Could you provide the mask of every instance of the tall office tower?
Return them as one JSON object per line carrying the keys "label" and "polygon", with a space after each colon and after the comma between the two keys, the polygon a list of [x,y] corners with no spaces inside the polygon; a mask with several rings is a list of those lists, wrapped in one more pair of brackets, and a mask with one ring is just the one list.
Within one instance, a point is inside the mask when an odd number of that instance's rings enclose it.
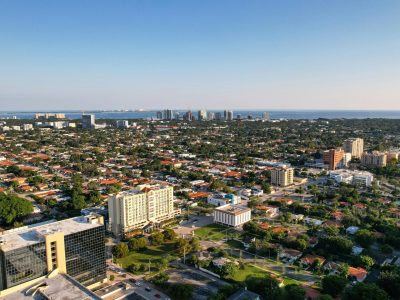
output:
{"label": "tall office tower", "polygon": [[344,163],[343,164],[344,154],[344,150],[340,148],[336,149],[333,149],[327,150],[323,152],[323,162],[329,165],[329,170],[335,170],[339,167],[342,167]]}
{"label": "tall office tower", "polygon": [[175,120],[179,120],[180,118],[180,113],[179,112],[175,112],[174,114],[174,118]]}
{"label": "tall office tower", "polygon": [[222,116],[221,112],[216,112],[215,115],[215,119],[219,121],[222,120]]}
{"label": "tall office tower", "polygon": [[2,232],[0,239],[0,296],[32,284],[55,271],[62,274],[66,274],[82,284],[89,287],[106,279],[106,268],[105,245],[104,241],[105,235],[104,221],[102,216],[93,214],[86,216],[82,216],[60,221],[46,222]]}
{"label": "tall office tower", "polygon": [[241,114],[237,114],[236,118],[237,120],[241,120]]}
{"label": "tall office tower", "polygon": [[271,172],[271,184],[273,185],[286,187],[285,186],[291,185],[293,184],[294,176],[294,169],[291,167],[285,166],[281,166],[283,167],[277,167],[272,169]]}
{"label": "tall office tower", "polygon": [[163,119],[168,120],[173,120],[173,115],[174,117],[173,111],[169,109],[167,109],[163,111]]}
{"label": "tall office tower", "polygon": [[198,113],[198,120],[201,121],[206,120],[207,118],[207,111],[205,110],[199,110]]}
{"label": "tall office tower", "polygon": [[228,112],[227,110],[226,117],[227,122],[228,121],[232,121],[233,119],[233,111],[229,110]]}
{"label": "tall office tower", "polygon": [[174,210],[173,203],[173,187],[156,185],[157,186],[142,186],[137,189],[122,192],[112,196],[108,199],[109,211],[109,222],[111,230],[116,236],[124,235],[129,232],[136,229],[140,229],[150,223],[158,223],[172,218],[179,213],[179,210]]}
{"label": "tall office tower", "polygon": [[364,165],[368,166],[383,167],[387,165],[387,155],[388,154],[377,151],[373,151],[372,153],[368,153],[366,152],[362,154],[361,159],[361,163]]}
{"label": "tall office tower", "polygon": [[116,123],[116,127],[119,128],[127,128],[129,127],[129,123],[128,120],[117,120]]}
{"label": "tall office tower", "polygon": [[352,157],[361,158],[362,155],[364,150],[364,140],[360,138],[351,138],[344,141],[343,148],[346,153],[351,153]]}
{"label": "tall office tower", "polygon": [[163,118],[163,112],[161,111],[157,111],[156,116],[156,117],[158,120],[162,120]]}
{"label": "tall office tower", "polygon": [[263,120],[268,121],[270,120],[270,116],[269,112],[263,112],[262,117]]}
{"label": "tall office tower", "polygon": [[189,121],[193,121],[193,115],[191,111],[187,111],[184,115],[183,118],[184,120]]}
{"label": "tall office tower", "polygon": [[215,118],[215,113],[213,112],[208,112],[207,115],[207,119],[210,120],[214,120]]}
{"label": "tall office tower", "polygon": [[82,128],[88,129],[95,128],[95,115],[91,114],[82,114]]}

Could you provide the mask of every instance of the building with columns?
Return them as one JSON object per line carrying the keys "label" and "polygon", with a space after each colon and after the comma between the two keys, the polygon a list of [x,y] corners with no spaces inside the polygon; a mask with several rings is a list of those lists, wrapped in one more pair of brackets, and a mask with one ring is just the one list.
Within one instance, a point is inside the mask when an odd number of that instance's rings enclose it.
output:
{"label": "building with columns", "polygon": [[240,226],[247,222],[251,220],[251,210],[250,208],[237,205],[228,204],[223,206],[217,207],[214,211],[214,222],[217,223],[229,226],[236,227]]}

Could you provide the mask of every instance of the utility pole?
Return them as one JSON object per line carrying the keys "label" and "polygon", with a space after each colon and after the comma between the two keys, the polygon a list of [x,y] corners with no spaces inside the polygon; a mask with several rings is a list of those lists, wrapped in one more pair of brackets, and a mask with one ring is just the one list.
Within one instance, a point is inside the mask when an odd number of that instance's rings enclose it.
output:
{"label": "utility pole", "polygon": [[151,263],[149,258],[149,274],[151,271]]}
{"label": "utility pole", "polygon": [[184,265],[186,262],[186,248],[184,245]]}

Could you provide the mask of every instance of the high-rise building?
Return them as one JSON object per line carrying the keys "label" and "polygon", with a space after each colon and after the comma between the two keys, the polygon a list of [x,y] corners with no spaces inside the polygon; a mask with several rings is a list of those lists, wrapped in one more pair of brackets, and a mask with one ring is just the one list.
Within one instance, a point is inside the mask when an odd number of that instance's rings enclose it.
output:
{"label": "high-rise building", "polygon": [[91,114],[82,114],[82,128],[86,129],[90,129],[95,128],[95,115]]}
{"label": "high-rise building", "polygon": [[127,128],[129,127],[129,123],[128,120],[117,120],[116,123],[117,128]]}
{"label": "high-rise building", "polygon": [[207,119],[210,120],[214,120],[215,118],[215,113],[213,112],[207,112]]}
{"label": "high-rise building", "polygon": [[105,231],[103,217],[92,214],[87,216],[82,216],[60,221],[46,222],[2,232],[0,236],[0,296],[16,290],[43,278],[55,270],[62,274],[67,274],[71,277],[85,286],[91,286],[106,279],[105,243],[104,245]]}
{"label": "high-rise building", "polygon": [[343,148],[346,153],[351,153],[352,157],[359,158],[361,158],[362,155],[364,150],[364,140],[360,138],[351,138],[346,140],[345,140],[343,144]]}
{"label": "high-rise building", "polygon": [[172,110],[168,109],[167,109],[163,111],[163,119],[166,120],[173,120],[174,114]]}
{"label": "high-rise building", "polygon": [[183,119],[186,121],[193,121],[193,115],[191,111],[188,111],[184,114]]}
{"label": "high-rise building", "polygon": [[221,112],[216,112],[215,115],[215,119],[219,121],[222,120],[222,116]]}
{"label": "high-rise building", "polygon": [[373,151],[372,153],[368,153],[366,152],[362,154],[361,161],[362,164],[368,166],[382,167],[386,166],[387,162],[387,155],[388,154],[377,151]]}
{"label": "high-rise building", "polygon": [[271,170],[271,183],[272,185],[281,186],[285,187],[286,186],[292,185],[294,180],[294,169],[291,167],[286,166],[282,166],[280,167],[276,167]]}
{"label": "high-rise building", "polygon": [[141,186],[133,190],[121,192],[108,198],[109,212],[109,223],[111,230],[116,236],[123,235],[133,230],[142,228],[151,222],[154,223],[158,223],[173,218],[180,211],[173,208],[173,187],[156,185],[157,186]]}
{"label": "high-rise building", "polygon": [[203,121],[207,119],[207,111],[205,110],[199,110],[198,113],[198,119],[199,121]]}
{"label": "high-rise building", "polygon": [[157,111],[156,116],[156,117],[158,120],[162,120],[163,118],[163,112],[161,111]]}
{"label": "high-rise building", "polygon": [[224,119],[228,121],[232,121],[233,119],[233,111],[229,110],[225,110],[224,113]]}
{"label": "high-rise building", "polygon": [[268,121],[270,120],[270,116],[269,112],[263,112],[262,117],[263,120]]}
{"label": "high-rise building", "polygon": [[174,119],[176,120],[180,120],[180,113],[179,112],[175,112],[174,115]]}
{"label": "high-rise building", "polygon": [[344,164],[343,160],[344,158],[344,150],[340,148],[336,149],[333,149],[327,150],[323,152],[323,159],[324,163],[329,165],[329,170],[335,170],[339,167],[343,166]]}

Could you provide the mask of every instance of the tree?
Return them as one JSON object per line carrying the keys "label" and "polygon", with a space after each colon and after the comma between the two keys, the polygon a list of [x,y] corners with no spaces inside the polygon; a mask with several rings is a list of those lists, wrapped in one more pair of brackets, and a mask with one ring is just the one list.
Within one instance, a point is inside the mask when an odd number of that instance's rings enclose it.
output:
{"label": "tree", "polygon": [[319,300],[333,300],[333,299],[330,295],[326,294],[322,294],[318,299]]}
{"label": "tree", "polygon": [[193,290],[193,286],[188,284],[183,284],[177,283],[175,284],[171,284],[168,288],[168,293],[173,297],[171,298],[182,300],[188,300],[192,299]]}
{"label": "tree", "polygon": [[280,299],[281,295],[281,289],[280,289],[278,281],[274,278],[268,275],[264,277],[259,277],[251,275],[250,275],[246,278],[245,283],[249,290],[250,290],[261,295],[263,298],[271,300],[276,300]]}
{"label": "tree", "polygon": [[130,250],[135,251],[141,250],[147,247],[147,242],[146,238],[143,237],[139,238],[134,238],[136,237],[132,238],[128,241],[128,245]]}
{"label": "tree", "polygon": [[86,208],[87,206],[85,199],[86,198],[82,195],[74,194],[72,197],[72,201],[71,201],[73,209],[80,210]]}
{"label": "tree", "polygon": [[152,282],[157,285],[160,286],[164,285],[169,279],[169,275],[164,272],[160,272],[160,273],[153,277],[153,278]]}
{"label": "tree", "polygon": [[117,258],[121,258],[127,256],[128,252],[129,254],[129,249],[126,243],[122,243],[122,242],[114,246],[113,251],[113,253]]}
{"label": "tree", "polygon": [[173,229],[167,229],[163,231],[164,237],[167,240],[172,241],[176,239],[177,235]]}
{"label": "tree", "polygon": [[321,284],[323,292],[332,296],[332,297],[336,297],[342,292],[345,287],[347,283],[347,282],[346,278],[340,276],[334,275],[326,275],[322,280]]}
{"label": "tree", "polygon": [[189,242],[185,239],[181,238],[179,238],[175,244],[175,248],[177,249],[178,253],[179,256],[183,256],[184,254],[188,254],[191,250],[191,246]]}
{"label": "tree", "polygon": [[305,298],[305,290],[300,286],[296,284],[290,284],[285,286],[286,297],[284,297],[288,300],[304,300]]}
{"label": "tree", "polygon": [[226,262],[221,268],[219,272],[221,276],[225,278],[233,276],[238,270],[238,267],[232,262]]}
{"label": "tree", "polygon": [[382,288],[392,297],[396,299],[400,299],[400,268],[396,267],[398,268],[393,268],[381,271],[378,283],[378,285]]}
{"label": "tree", "polygon": [[190,246],[191,244],[192,251],[198,251],[200,248],[200,242],[199,238],[195,237],[194,236],[190,242]]}
{"label": "tree", "polygon": [[354,287],[347,289],[344,296],[343,300],[366,300],[364,299],[373,300],[388,300],[388,294],[383,290],[379,288],[376,284],[368,283],[357,283]]}
{"label": "tree", "polygon": [[160,245],[164,240],[164,235],[160,231],[156,231],[150,235],[149,239],[152,245]]}
{"label": "tree", "polygon": [[19,197],[15,195],[7,195],[3,193],[0,193],[0,216],[7,224],[11,224],[17,219],[21,218],[30,214],[33,212],[33,207],[32,203],[25,199]]}
{"label": "tree", "polygon": [[373,266],[375,262],[373,258],[372,257],[365,255],[363,255],[359,257],[359,261],[362,267],[363,267],[368,270]]}
{"label": "tree", "polygon": [[362,229],[358,231],[355,236],[355,241],[361,245],[362,247],[367,248],[375,241],[375,237],[373,233],[370,231],[366,229]]}

